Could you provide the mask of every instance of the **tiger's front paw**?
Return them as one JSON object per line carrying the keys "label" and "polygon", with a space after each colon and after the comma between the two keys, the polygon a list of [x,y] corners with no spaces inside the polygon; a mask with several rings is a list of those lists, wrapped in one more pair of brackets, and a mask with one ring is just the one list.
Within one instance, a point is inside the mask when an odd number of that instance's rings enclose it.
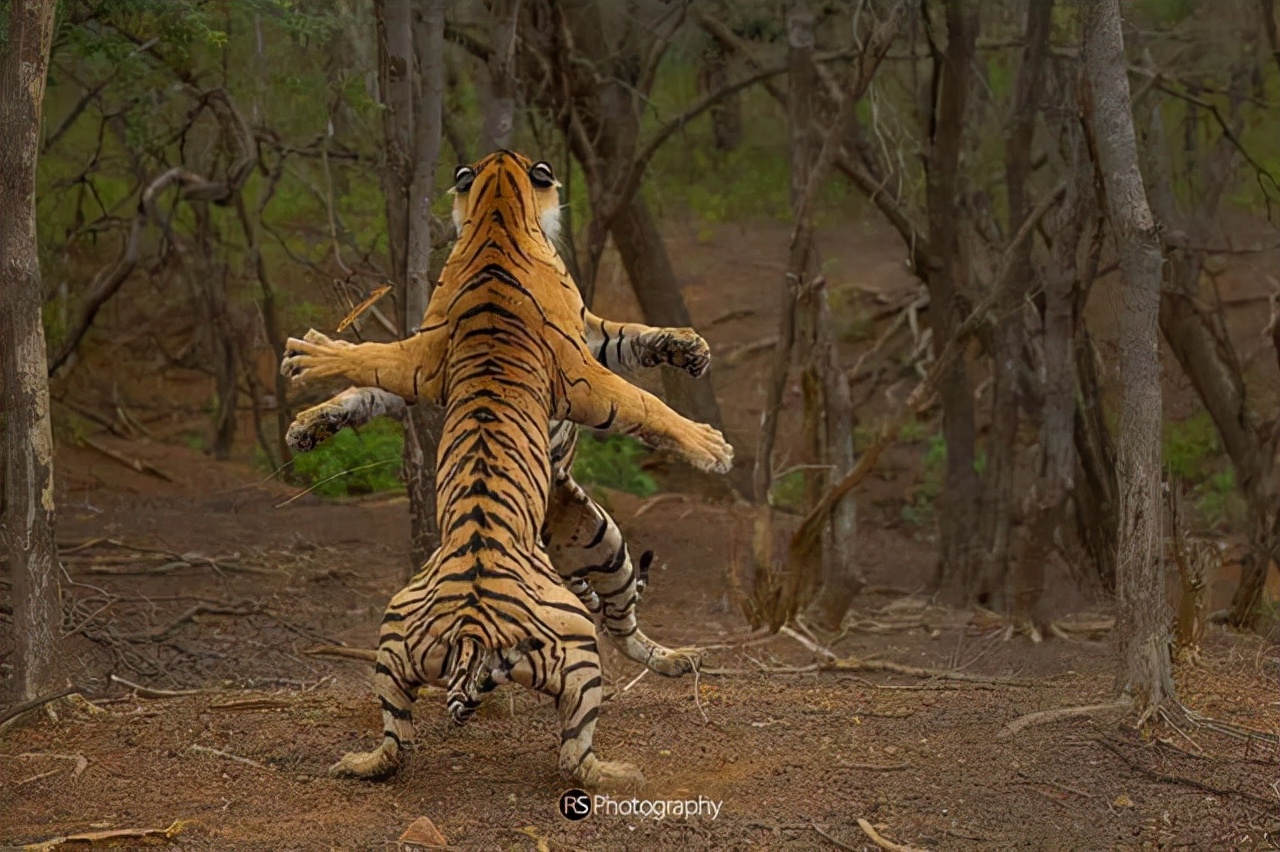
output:
{"label": "tiger's front paw", "polygon": [[706,373],[710,363],[710,350],[706,341],[691,328],[662,329],[658,338],[649,348],[642,360],[643,366],[655,366],[664,364],[684,371],[694,378],[700,377]]}
{"label": "tiger's front paw", "polygon": [[341,375],[344,351],[353,347],[351,343],[339,340],[334,340],[313,329],[307,332],[302,339],[290,338],[286,343],[280,368],[282,375],[295,381],[309,381],[315,379]]}
{"label": "tiger's front paw", "polygon": [[309,452],[334,435],[347,425],[346,411],[340,406],[335,406],[331,400],[298,413],[288,428],[286,435],[286,443],[291,450],[300,453]]}

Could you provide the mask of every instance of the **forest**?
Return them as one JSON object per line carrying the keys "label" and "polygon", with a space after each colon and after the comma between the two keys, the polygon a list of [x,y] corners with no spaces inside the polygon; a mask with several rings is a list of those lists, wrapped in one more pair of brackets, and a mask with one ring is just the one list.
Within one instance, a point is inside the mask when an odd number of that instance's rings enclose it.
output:
{"label": "forest", "polygon": [[[1280,848],[1280,21],[1272,0],[0,0],[0,845],[5,848],[372,849],[773,849]],[[570,335],[587,357],[733,445],[732,467],[722,474],[644,429],[548,410],[549,473],[503,443],[494,467],[533,473],[517,509],[537,521],[527,539],[577,619],[594,619],[599,649],[540,683],[540,643],[493,647],[487,684],[460,716],[458,682],[441,676],[404,691],[413,722],[386,695],[396,593],[430,581],[451,540],[453,404],[293,367],[318,339],[344,351],[417,351],[478,225],[461,215],[489,170],[514,161],[534,193],[559,193],[527,238],[564,268],[587,318]],[[401,770],[379,782],[339,776],[355,752],[396,739]],[[584,761],[595,750],[636,770],[617,792],[565,756],[586,725]],[[598,672],[572,701],[567,695],[576,665]],[[441,671],[463,671],[455,644]]]}

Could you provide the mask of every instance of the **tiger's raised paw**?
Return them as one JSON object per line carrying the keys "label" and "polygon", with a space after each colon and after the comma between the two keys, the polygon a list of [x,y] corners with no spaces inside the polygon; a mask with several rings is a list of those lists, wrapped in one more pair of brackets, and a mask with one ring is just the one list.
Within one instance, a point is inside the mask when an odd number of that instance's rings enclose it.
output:
{"label": "tiger's raised paw", "polygon": [[341,375],[344,361],[342,350],[353,348],[353,343],[340,340],[334,340],[313,329],[307,332],[302,339],[290,337],[286,342],[280,368],[282,375],[296,381],[303,381]]}
{"label": "tiger's raised paw", "polygon": [[664,329],[655,343],[647,349],[646,356],[642,358],[642,365],[648,367],[663,364],[683,370],[696,379],[705,374],[709,367],[711,356],[710,349],[706,341],[692,328],[678,328],[676,329]]}
{"label": "tiger's raised paw", "polygon": [[286,435],[286,443],[291,450],[300,453],[309,452],[334,435],[347,425],[349,417],[345,408],[333,404],[329,401],[312,407],[297,414],[288,428]]}
{"label": "tiger's raised paw", "polygon": [[706,424],[692,423],[686,435],[681,435],[676,448],[689,463],[701,470],[723,474],[731,470],[734,454],[733,448],[724,438],[720,431]]}

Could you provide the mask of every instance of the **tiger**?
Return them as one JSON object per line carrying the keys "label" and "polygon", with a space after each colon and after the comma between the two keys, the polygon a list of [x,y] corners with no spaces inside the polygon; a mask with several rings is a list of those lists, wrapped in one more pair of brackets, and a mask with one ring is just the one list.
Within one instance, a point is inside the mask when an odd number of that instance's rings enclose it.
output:
{"label": "tiger", "polygon": [[[553,488],[542,538],[557,571],[625,656],[664,676],[679,676],[692,671],[697,659],[693,654],[673,651],[654,642],[639,629],[634,610],[646,591],[653,550],[642,552],[635,567],[620,529],[609,513],[571,478],[579,427],[570,421],[553,421],[550,428]],[[658,328],[636,323],[619,323],[597,317],[588,310],[584,314],[585,343],[598,361],[612,372],[627,374],[664,364],[682,370],[696,379],[705,375],[710,364],[710,350],[705,340],[691,328]],[[345,427],[358,427],[382,415],[403,419],[407,406],[403,398],[377,388],[350,388],[298,414],[285,435],[288,445],[297,452],[308,452]]]}
{"label": "tiger", "polygon": [[585,307],[548,235],[558,223],[558,183],[549,164],[501,150],[455,172],[453,216],[459,233],[421,327],[413,337],[390,343],[347,344],[314,332],[287,342],[281,368],[285,375],[300,381],[340,377],[361,386],[381,388],[412,403],[422,399],[442,403],[445,413],[437,459],[437,521],[442,544],[412,581],[392,598],[383,617],[374,679],[383,712],[383,738],[373,751],[348,753],[330,770],[337,775],[373,779],[394,774],[412,737],[412,696],[421,683],[443,684],[450,713],[461,722],[478,695],[510,680],[553,697],[561,723],[560,769],[577,783],[592,789],[633,788],[643,783],[643,773],[630,763],[601,760],[592,749],[601,696],[600,663],[593,620],[583,602],[561,582],[540,539],[552,487],[549,421],[562,420],[633,435],[651,445],[670,448],[700,469],[725,473],[732,464],[733,450],[718,430],[683,418],[656,398],[605,369],[585,345]]}

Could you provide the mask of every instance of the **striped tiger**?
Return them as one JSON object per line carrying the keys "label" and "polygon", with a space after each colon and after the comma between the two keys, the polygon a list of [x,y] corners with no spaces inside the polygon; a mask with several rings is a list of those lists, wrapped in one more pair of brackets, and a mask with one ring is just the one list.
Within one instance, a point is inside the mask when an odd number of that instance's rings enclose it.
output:
{"label": "striped tiger", "polygon": [[297,380],[342,377],[358,385],[381,388],[412,402],[422,399],[443,403],[445,414],[437,461],[437,520],[443,543],[417,576],[388,605],[381,631],[374,679],[383,710],[383,738],[375,751],[348,754],[332,769],[335,774],[374,779],[395,772],[412,734],[412,694],[422,683],[442,683],[454,718],[464,718],[478,695],[510,680],[554,697],[561,723],[560,767],[578,783],[591,788],[635,787],[644,777],[634,765],[600,760],[591,749],[601,696],[600,665],[593,620],[581,601],[562,584],[540,539],[552,486],[549,422],[554,418],[630,434],[652,445],[671,448],[700,469],[726,472],[733,452],[717,429],[689,421],[600,365],[585,344],[585,308],[549,238],[558,220],[558,184],[549,165],[503,150],[455,173],[454,218],[460,232],[420,330],[412,338],[387,344],[335,342],[313,331],[287,344],[281,370]]}
{"label": "striped tiger", "polygon": [[[680,676],[692,670],[696,658],[664,647],[648,638],[637,625],[635,609],[647,586],[653,551],[644,551],[635,567],[625,540],[614,519],[571,478],[578,437],[578,426],[570,421],[553,421],[550,428],[553,487],[542,537],[553,564],[568,587],[578,596],[624,655],[664,676]],[[586,345],[598,361],[612,372],[626,374],[663,364],[682,369],[696,378],[705,374],[710,362],[710,350],[702,337],[689,328],[657,328],[635,323],[619,323],[599,318],[587,311],[584,324]],[[377,388],[352,388],[297,414],[285,437],[292,450],[306,453],[343,428],[360,426],[381,415],[402,419],[407,407],[403,398]]]}

